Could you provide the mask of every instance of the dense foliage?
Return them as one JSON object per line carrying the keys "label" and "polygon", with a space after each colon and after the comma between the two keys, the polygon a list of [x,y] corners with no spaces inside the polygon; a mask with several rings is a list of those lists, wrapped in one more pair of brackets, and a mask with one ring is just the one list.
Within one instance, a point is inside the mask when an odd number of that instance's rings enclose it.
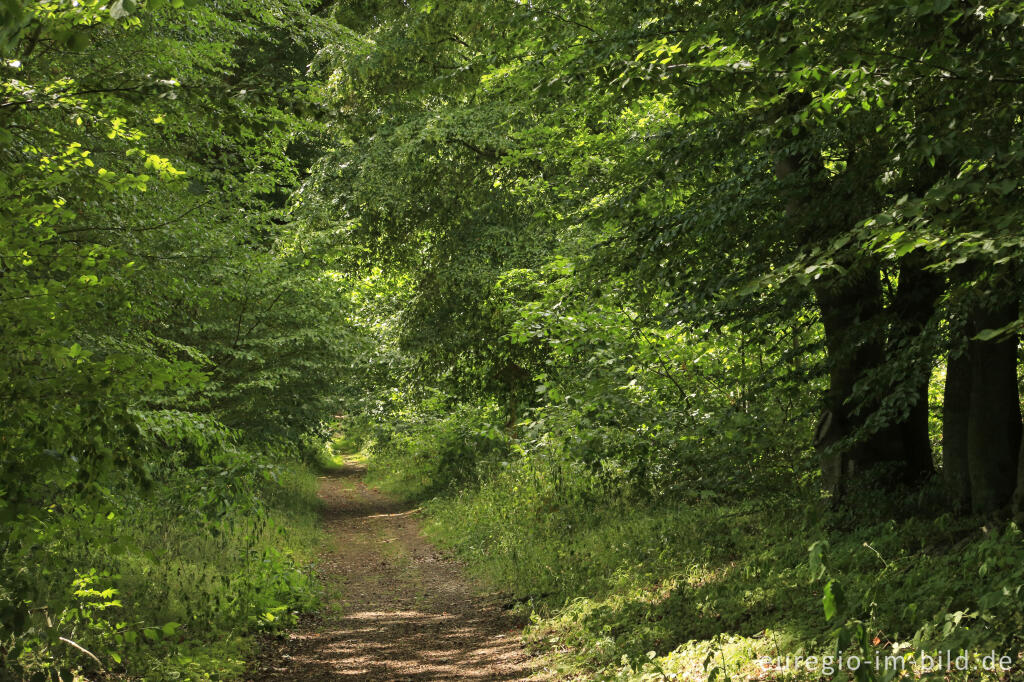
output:
{"label": "dense foliage", "polygon": [[363,396],[344,410],[349,432],[363,434],[378,480],[408,494],[433,498],[434,532],[534,611],[536,638],[578,665],[623,675],[684,673],[693,666],[754,675],[756,657],[796,651],[1002,650],[1017,660],[1020,568],[991,569],[997,556],[1020,556],[1021,538],[1008,519],[1022,512],[1017,332],[1020,328],[1020,61],[1024,56],[1019,3],[923,2],[423,2],[403,4],[354,3],[334,15],[346,30],[313,64],[329,89],[331,146],[303,187],[304,211],[313,225],[341,227],[367,333],[380,341],[373,404]]}
{"label": "dense foliage", "polygon": [[244,649],[227,641],[280,622],[312,598],[301,555],[309,549],[310,489],[303,467],[338,412],[348,439],[363,443],[380,483],[429,501],[433,531],[535,619],[529,636],[574,673],[655,679],[682,673],[756,676],[758,657],[831,651],[919,656],[933,650],[1010,654],[1020,674],[1024,542],[1012,519],[1024,520],[1018,334],[1021,330],[1023,6],[1010,0],[711,2],[592,0],[224,1],[8,2],[0,3],[0,374],[0,524],[0,662],[21,674],[231,675]]}
{"label": "dense foliage", "polygon": [[309,252],[316,238],[292,217],[289,201],[321,133],[305,116],[316,105],[318,88],[303,77],[312,54],[331,39],[329,25],[310,14],[310,2],[143,3],[4,2],[3,58],[0,64],[0,406],[0,666],[11,676],[70,680],[72,671],[145,674],[147,680],[240,671],[244,634],[285,622],[314,595],[303,569],[315,540],[313,492],[301,459],[325,433],[345,367],[344,317],[335,279]]}

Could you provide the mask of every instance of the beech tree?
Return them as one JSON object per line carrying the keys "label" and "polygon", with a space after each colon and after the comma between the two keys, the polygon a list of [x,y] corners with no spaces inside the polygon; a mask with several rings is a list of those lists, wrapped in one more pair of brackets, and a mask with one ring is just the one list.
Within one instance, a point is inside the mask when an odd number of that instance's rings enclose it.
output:
{"label": "beech tree", "polygon": [[948,366],[943,468],[961,482],[955,504],[986,512],[1007,507],[1018,462],[1020,420],[1015,375],[1020,281],[1009,266],[1018,256],[1014,134],[1020,83],[1013,71],[1019,47],[1012,2],[977,10],[954,2],[857,6],[846,2],[745,5],[729,1],[706,7],[578,3],[478,6],[419,3],[354,23],[346,45],[321,54],[345,113],[337,122],[337,153],[319,167],[317,191],[345,213],[323,206],[321,220],[347,219],[353,238],[378,257],[400,258],[415,274],[417,319],[407,317],[409,340],[429,329],[417,346],[440,373],[467,381],[521,369],[520,383],[484,382],[485,391],[511,391],[539,368],[523,358],[483,371],[473,358],[498,351],[502,328],[487,316],[486,295],[502,268],[535,267],[545,260],[544,244],[568,244],[591,282],[622,276],[636,286],[621,299],[647,316],[665,291],[672,297],[673,323],[785,330],[809,310],[819,322],[826,384],[813,436],[822,458],[822,483],[837,499],[857,485],[915,484],[929,477],[940,460],[929,438],[928,385],[937,364]]}

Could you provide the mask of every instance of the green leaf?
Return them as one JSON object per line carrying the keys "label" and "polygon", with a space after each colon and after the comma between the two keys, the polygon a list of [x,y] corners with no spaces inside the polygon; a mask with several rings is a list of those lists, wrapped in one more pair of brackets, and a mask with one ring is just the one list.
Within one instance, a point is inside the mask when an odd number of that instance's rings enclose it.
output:
{"label": "green leaf", "polygon": [[974,340],[987,341],[995,338],[1000,335],[1000,330],[996,329],[984,329],[974,336]]}
{"label": "green leaf", "polygon": [[992,328],[984,329],[974,336],[972,340],[983,341],[989,341],[994,339],[1001,338],[1018,331],[1024,326],[1024,318],[1020,318],[1000,328]]}
{"label": "green leaf", "polygon": [[812,582],[819,579],[824,575],[826,568],[824,558],[829,545],[827,541],[816,541],[810,547],[808,551],[809,555],[809,564],[812,576]]}
{"label": "green leaf", "polygon": [[835,580],[830,580],[825,586],[822,601],[824,613],[827,621],[831,621],[836,616],[838,611],[843,606],[843,598],[840,586]]}

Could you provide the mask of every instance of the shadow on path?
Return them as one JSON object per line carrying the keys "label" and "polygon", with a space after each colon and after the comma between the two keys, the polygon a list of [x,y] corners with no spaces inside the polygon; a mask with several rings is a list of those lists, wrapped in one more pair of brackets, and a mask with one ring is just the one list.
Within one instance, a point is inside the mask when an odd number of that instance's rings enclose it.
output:
{"label": "shadow on path", "polygon": [[323,613],[305,619],[298,630],[282,642],[268,645],[259,669],[248,679],[262,681],[345,680],[525,680],[538,668],[523,651],[519,631],[496,603],[478,595],[457,564],[439,555],[420,533],[417,508],[394,500],[362,483],[365,469],[353,463],[321,475],[319,495],[324,502],[323,521],[331,542],[321,558],[320,569],[329,600]]}

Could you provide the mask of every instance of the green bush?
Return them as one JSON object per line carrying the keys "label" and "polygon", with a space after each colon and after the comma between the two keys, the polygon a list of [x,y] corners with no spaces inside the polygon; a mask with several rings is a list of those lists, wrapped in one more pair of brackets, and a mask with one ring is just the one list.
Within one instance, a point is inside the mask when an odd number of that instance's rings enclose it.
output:
{"label": "green bush", "polygon": [[67,492],[41,515],[22,519],[4,545],[0,573],[0,666],[13,674],[70,680],[72,670],[88,674],[103,671],[143,676],[147,679],[227,679],[243,670],[249,635],[294,624],[297,612],[315,604],[316,588],[307,571],[317,539],[315,480],[293,448],[270,446],[259,448],[238,443],[228,434],[214,432],[204,448],[177,448],[149,469],[146,479],[132,481],[113,476]]}
{"label": "green bush", "polygon": [[436,396],[400,410],[395,420],[375,429],[369,448],[371,456],[370,479],[411,498],[427,498],[445,491],[476,485],[491,470],[506,463],[510,452],[508,438],[499,425],[501,421],[500,410],[492,404],[481,408],[459,404],[449,409],[440,398]]}

